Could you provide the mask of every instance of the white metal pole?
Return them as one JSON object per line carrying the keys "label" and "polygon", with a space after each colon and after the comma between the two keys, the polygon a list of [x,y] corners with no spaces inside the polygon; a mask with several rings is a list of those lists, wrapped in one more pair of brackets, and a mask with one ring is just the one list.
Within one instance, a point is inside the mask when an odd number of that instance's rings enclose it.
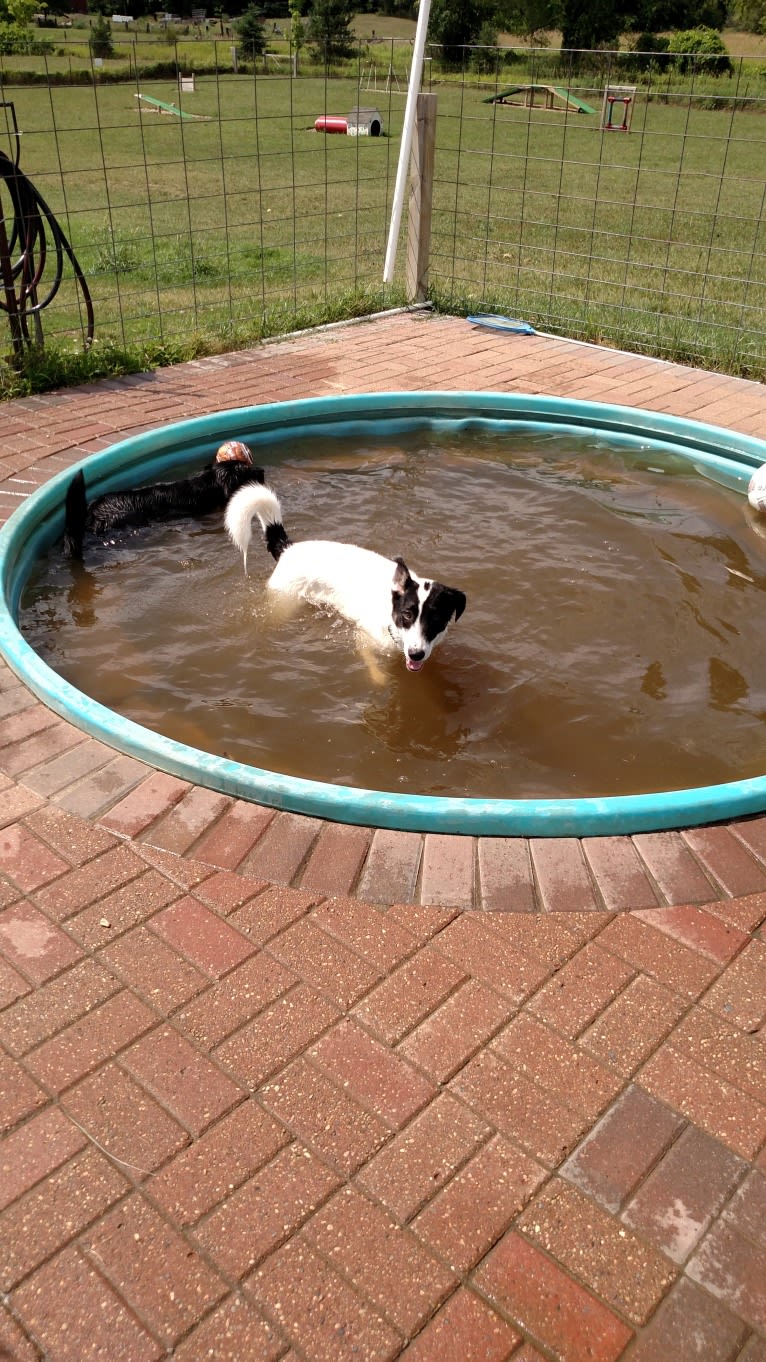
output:
{"label": "white metal pole", "polygon": [[383,277],[384,283],[391,283],[393,279],[399,232],[409,164],[413,130],[416,116],[417,98],[420,89],[424,54],[431,0],[420,0],[405,109],[399,158]]}

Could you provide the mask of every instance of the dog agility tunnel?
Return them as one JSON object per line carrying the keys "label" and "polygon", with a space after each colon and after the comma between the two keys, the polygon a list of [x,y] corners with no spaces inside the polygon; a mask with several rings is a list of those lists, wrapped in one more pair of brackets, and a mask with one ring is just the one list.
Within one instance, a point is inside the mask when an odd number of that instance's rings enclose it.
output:
{"label": "dog agility tunnel", "polygon": [[320,116],[315,120],[314,129],[319,132],[341,134],[346,134],[348,130],[348,124],[347,119],[339,116]]}
{"label": "dog agility tunnel", "polygon": [[367,135],[373,137],[382,136],[383,128],[382,116],[377,108],[356,106],[352,109],[347,117],[332,115],[323,115],[317,118],[314,123],[314,131],[329,134]]}
{"label": "dog agility tunnel", "polygon": [[766,811],[766,775],[714,785],[620,796],[575,799],[457,798],[361,789],[297,778],[212,755],[150,731],[103,706],[62,679],[28,645],[18,627],[20,597],[35,560],[62,536],[64,495],[76,466],[86,468],[90,495],[169,477],[194,461],[206,462],[218,444],[227,439],[245,440],[255,451],[301,436],[370,438],[426,429],[453,432],[467,430],[514,431],[524,427],[561,434],[585,432],[627,445],[652,446],[653,454],[681,456],[701,475],[744,494],[753,469],[766,462],[765,442],[730,431],[640,409],[557,398],[493,392],[394,392],[311,399],[230,410],[166,426],[126,439],[53,477],[15,511],[0,533],[0,651],[11,668],[44,704],[87,734],[162,771],[230,795],[279,809],[348,823],[387,828],[487,836],[585,836],[623,834],[696,825]]}

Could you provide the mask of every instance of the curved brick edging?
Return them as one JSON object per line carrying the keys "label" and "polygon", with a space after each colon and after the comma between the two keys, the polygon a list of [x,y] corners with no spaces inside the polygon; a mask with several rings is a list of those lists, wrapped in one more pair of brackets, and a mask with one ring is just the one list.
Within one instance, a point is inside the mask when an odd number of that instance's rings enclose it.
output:
{"label": "curved brick edging", "polygon": [[149,845],[258,879],[322,894],[355,895],[374,904],[406,902],[506,911],[616,911],[679,904],[705,904],[727,896],[766,892],[766,820],[754,819],[724,827],[620,837],[577,839],[480,838],[398,832],[331,823],[253,806],[155,773],[99,818],[100,825],[121,836],[135,837]]}
{"label": "curved brick edging", "polygon": [[[687,832],[596,839],[480,839],[385,833],[270,812],[177,780],[115,753],[51,714],[0,665],[0,1352],[18,1362],[202,1362],[437,1362],[582,1362],[763,1362],[766,1357],[766,1069],[763,1058],[766,987],[766,820],[760,817]],[[658,406],[765,434],[766,392],[758,386],[540,337],[495,336],[450,318],[398,317],[303,337],[243,354],[6,406],[0,502],[4,511],[52,472],[136,428],[245,402],[368,387],[510,386]]]}

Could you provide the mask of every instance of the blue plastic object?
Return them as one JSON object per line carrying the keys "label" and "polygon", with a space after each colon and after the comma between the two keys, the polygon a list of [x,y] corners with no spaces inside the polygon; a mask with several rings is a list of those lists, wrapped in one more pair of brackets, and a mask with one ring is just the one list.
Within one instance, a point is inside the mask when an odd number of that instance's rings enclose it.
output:
{"label": "blue plastic object", "polygon": [[536,333],[535,328],[527,322],[493,314],[476,314],[468,317],[469,322],[486,328],[503,332],[532,335]]}
{"label": "blue plastic object", "polygon": [[[490,836],[583,836],[623,834],[696,825],[766,811],[766,776],[711,786],[630,796],[570,799],[475,799],[402,794],[346,787],[290,777],[208,754],[145,729],[86,696],[53,672],[29,646],[16,626],[21,593],[35,559],[62,535],[64,495],[74,468],[57,475],[20,505],[0,532],[0,653],[20,678],[45,704],[88,734],[155,767],[192,782],[276,808],[366,826]],[[766,462],[766,442],[722,429],[639,409],[549,397],[493,392],[397,392],[311,399],[231,410],[161,428],[118,443],[86,460],[88,484],[92,496],[140,480],[153,481],[194,460],[207,461],[222,441],[235,438],[264,449],[261,462],[278,442],[308,435],[357,438],[418,430],[547,430],[557,434],[588,431],[622,444],[685,457],[699,473],[745,494],[753,470]]]}

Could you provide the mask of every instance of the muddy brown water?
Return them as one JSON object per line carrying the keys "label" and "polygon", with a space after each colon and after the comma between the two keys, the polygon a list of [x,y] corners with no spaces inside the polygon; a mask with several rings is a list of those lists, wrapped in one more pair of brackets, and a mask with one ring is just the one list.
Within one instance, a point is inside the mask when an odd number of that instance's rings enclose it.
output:
{"label": "muddy brown water", "polygon": [[624,794],[707,785],[766,772],[766,543],[744,497],[695,472],[688,461],[645,448],[623,448],[600,439],[528,430],[513,433],[416,434],[385,441],[304,441],[259,451],[293,537],[346,539],[406,560],[414,570],[465,590],[468,608],[418,675],[406,672],[402,655],[383,656],[371,667],[349,624],[302,602],[287,609],[264,591],[271,563],[257,534],[247,579],[218,517],[148,527],[87,546],[84,569],[62,562],[59,543],[39,562],[25,590],[20,623],[26,639],[55,670],[85,693],[133,721],[196,747],[284,774],[401,793],[520,799]]}

